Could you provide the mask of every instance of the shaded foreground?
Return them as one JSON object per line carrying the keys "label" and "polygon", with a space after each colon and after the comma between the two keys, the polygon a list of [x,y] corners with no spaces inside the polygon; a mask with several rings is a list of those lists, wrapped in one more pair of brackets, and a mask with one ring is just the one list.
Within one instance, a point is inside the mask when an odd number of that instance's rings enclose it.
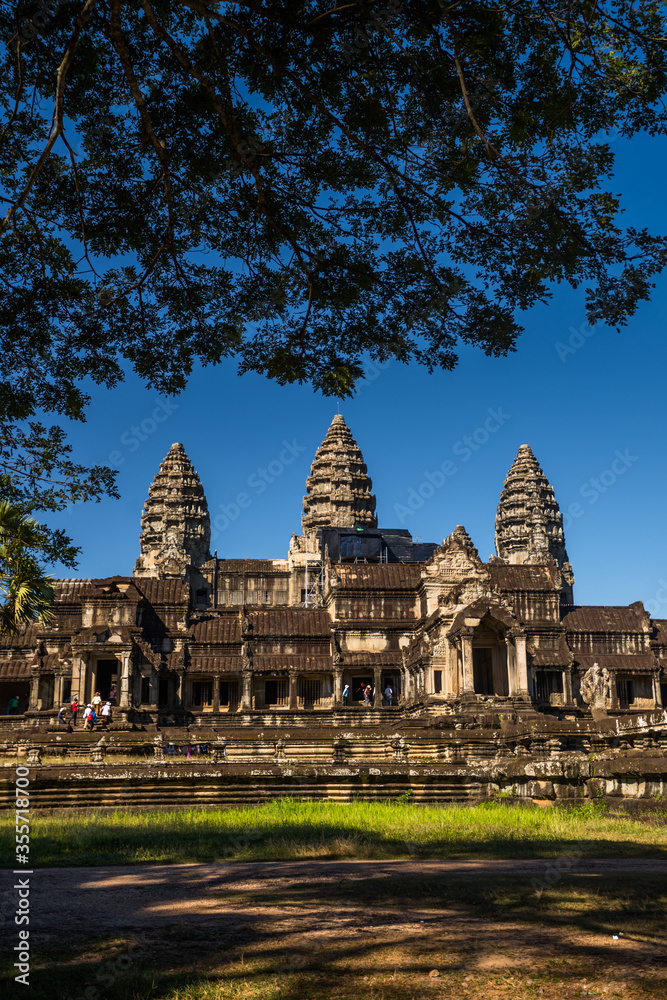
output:
{"label": "shaded foreground", "polygon": [[[170,811],[64,812],[32,815],[30,865],[34,868],[51,866],[247,860],[267,861],[306,858],[435,858],[624,857],[667,858],[667,805],[649,813],[631,816],[623,812],[608,812],[603,804],[547,808],[510,802],[490,802],[475,806],[449,805],[442,807],[415,806],[405,802],[357,803],[346,804],[280,799],[258,806],[220,810],[182,809]],[[0,820],[2,838],[1,867],[13,868],[14,821],[11,815]]]}
{"label": "shaded foreground", "polygon": [[582,860],[552,864],[535,860],[527,863],[317,862],[48,870],[33,875],[35,894],[31,995],[46,1000],[126,1000],[211,1000],[219,998],[278,1000],[357,1000],[360,996],[385,1000],[529,998],[598,997],[635,1000],[666,995],[667,880],[662,863],[624,861],[597,863]]}

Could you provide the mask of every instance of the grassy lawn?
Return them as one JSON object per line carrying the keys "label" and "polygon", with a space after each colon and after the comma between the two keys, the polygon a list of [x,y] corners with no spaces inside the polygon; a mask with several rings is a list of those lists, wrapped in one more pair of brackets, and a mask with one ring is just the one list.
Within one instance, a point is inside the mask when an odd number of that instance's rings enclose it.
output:
{"label": "grassy lawn", "polygon": [[[667,810],[638,817],[612,812],[595,803],[571,808],[526,806],[509,802],[490,802],[475,806],[449,805],[439,807],[417,806],[402,802],[341,804],[283,799],[256,806],[224,810],[122,811],[31,813],[31,867],[241,860],[440,858],[486,857],[490,858],[617,857],[667,857]],[[0,819],[0,866],[13,868],[13,818],[11,814]]]}
{"label": "grassy lawn", "polygon": [[[667,879],[644,875],[620,878],[565,875],[545,890],[536,890],[530,879],[519,876],[458,876],[422,878],[374,878],[371,863],[360,879],[326,884],[275,879],[258,890],[257,885],[229,882],[216,894],[223,905],[214,921],[204,914],[175,914],[168,922],[133,924],[143,905],[130,893],[123,926],[105,935],[96,930],[94,894],[90,902],[88,933],[40,942],[36,933],[29,993],[40,1000],[316,1000],[562,1000],[567,997],[606,1000],[664,1000],[667,916]],[[8,964],[3,970],[7,982],[13,974]]]}

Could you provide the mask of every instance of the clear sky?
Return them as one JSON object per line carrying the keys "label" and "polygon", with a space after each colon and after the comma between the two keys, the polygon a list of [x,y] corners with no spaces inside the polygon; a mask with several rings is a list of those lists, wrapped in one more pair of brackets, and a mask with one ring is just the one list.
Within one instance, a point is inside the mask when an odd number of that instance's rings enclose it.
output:
{"label": "clear sky", "polygon": [[[475,349],[462,349],[460,366],[453,372],[433,374],[397,363],[369,370],[369,377],[355,398],[339,406],[362,450],[373,481],[380,527],[406,527],[422,540],[440,542],[458,524],[465,525],[484,560],[494,551],[494,518],[504,478],[522,442],[529,443],[551,483],[565,518],[567,548],[574,571],[576,603],[625,604],[641,599],[655,617],[667,617],[667,524],[665,516],[667,405],[665,401],[667,276],[661,277],[652,297],[621,333],[586,326],[583,290],[557,289],[551,302],[526,314],[517,352],[504,359],[489,359]],[[48,522],[62,526],[83,549],[77,574],[88,578],[130,573],[139,552],[140,515],[150,482],[173,441],[182,442],[202,480],[215,527],[211,546],[222,557],[286,557],[291,532],[300,530],[301,502],[312,458],[338,406],[304,386],[280,387],[255,375],[237,376],[233,361],[197,372],[181,398],[163,401],[133,376],[113,392],[94,389],[87,424],[69,429],[77,461],[117,466],[121,499],[76,506]],[[623,195],[626,222],[667,234],[667,208],[662,188],[667,139],[616,140],[617,168],[612,190]],[[239,492],[247,496],[236,517],[234,505]],[[442,483],[437,471],[446,462],[449,473]],[[55,575],[74,575],[56,565]]]}

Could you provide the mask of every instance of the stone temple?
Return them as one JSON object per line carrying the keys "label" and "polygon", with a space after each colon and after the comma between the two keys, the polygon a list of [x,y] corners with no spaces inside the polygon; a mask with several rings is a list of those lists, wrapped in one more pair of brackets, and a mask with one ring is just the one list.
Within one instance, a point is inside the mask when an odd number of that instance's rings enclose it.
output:
{"label": "stone temple", "polygon": [[[561,514],[552,488],[528,445],[521,445],[502,487],[496,517],[495,554],[484,563],[463,525],[455,526],[440,545],[414,542],[408,531],[379,527],[372,484],[363,456],[342,415],[334,417],[307,476],[300,534],[293,534],[284,559],[226,559],[211,555],[209,512],[203,486],[181,443],[172,446],[150,486],[141,521],[140,552],[132,575],[57,581],[57,622],[50,628],[31,626],[15,637],[0,639],[0,713],[12,707],[11,725],[30,729],[52,723],[60,705],[75,695],[85,705],[98,690],[104,700],[115,691],[114,723],[149,732],[159,727],[213,726],[233,715],[236,724],[276,720],[316,726],[363,714],[364,725],[388,720],[453,717],[462,729],[482,717],[524,718],[537,727],[541,718],[575,720],[602,713],[609,717],[660,710],[667,695],[667,620],[652,620],[640,601],[624,607],[578,606],[574,601],[572,568],[568,559]],[[370,707],[365,706],[361,691],[371,687]]]}

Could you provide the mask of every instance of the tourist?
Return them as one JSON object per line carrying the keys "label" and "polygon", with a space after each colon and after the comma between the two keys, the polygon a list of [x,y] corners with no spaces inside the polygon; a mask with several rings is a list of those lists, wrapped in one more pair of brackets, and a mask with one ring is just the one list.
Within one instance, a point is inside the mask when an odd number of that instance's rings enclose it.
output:
{"label": "tourist", "polygon": [[110,701],[107,701],[104,705],[101,710],[101,715],[103,727],[106,729],[108,725],[111,720],[111,716],[112,710]]}
{"label": "tourist", "polygon": [[71,722],[73,727],[76,727],[78,708],[78,703],[75,697],[71,702],[70,708],[71,714]]}
{"label": "tourist", "polygon": [[386,705],[391,706],[393,697],[393,689],[388,681],[384,692]]}
{"label": "tourist", "polygon": [[111,685],[109,693],[109,702],[113,705],[115,701],[115,686]]}
{"label": "tourist", "polygon": [[92,710],[92,704],[87,704],[84,710],[82,721],[84,728],[86,728],[89,715]]}
{"label": "tourist", "polygon": [[14,695],[9,699],[7,709],[7,716],[18,712],[19,701],[18,696]]}
{"label": "tourist", "polygon": [[92,732],[94,730],[97,719],[97,715],[95,711],[90,704],[87,717],[85,721],[85,727],[88,731]]}
{"label": "tourist", "polygon": [[345,684],[342,694],[343,704],[347,708],[350,689],[349,684]]}
{"label": "tourist", "polygon": [[372,691],[370,684],[367,684],[363,691],[365,703],[365,707],[370,707],[370,699]]}
{"label": "tourist", "polygon": [[66,719],[67,705],[62,705],[58,713],[57,718],[57,723],[60,725],[66,725]]}
{"label": "tourist", "polygon": [[92,708],[99,717],[102,701],[102,699],[99,691],[96,691],[92,699]]}

